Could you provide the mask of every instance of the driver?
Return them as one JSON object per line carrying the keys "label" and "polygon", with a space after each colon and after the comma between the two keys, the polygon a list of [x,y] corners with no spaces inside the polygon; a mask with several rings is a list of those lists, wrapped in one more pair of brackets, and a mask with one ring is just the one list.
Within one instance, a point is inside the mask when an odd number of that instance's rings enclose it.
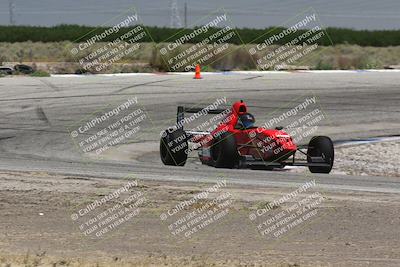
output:
{"label": "driver", "polygon": [[249,129],[254,127],[255,121],[255,117],[250,113],[246,113],[239,116],[237,125],[239,129]]}

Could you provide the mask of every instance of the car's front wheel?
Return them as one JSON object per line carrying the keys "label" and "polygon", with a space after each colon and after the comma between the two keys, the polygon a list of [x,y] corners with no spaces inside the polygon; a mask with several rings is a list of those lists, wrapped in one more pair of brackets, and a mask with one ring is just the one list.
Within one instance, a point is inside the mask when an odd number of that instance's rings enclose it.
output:
{"label": "car's front wheel", "polygon": [[329,173],[333,167],[334,159],[334,148],[332,140],[328,137],[324,136],[316,136],[311,139],[308,146],[307,155],[307,159],[308,163],[324,163],[328,166],[309,166],[310,172],[315,173]]}
{"label": "car's front wheel", "polygon": [[213,160],[214,166],[218,168],[233,168],[238,163],[239,155],[237,149],[236,141],[233,135],[229,132],[225,132],[214,138],[213,144],[211,148],[211,156]]}

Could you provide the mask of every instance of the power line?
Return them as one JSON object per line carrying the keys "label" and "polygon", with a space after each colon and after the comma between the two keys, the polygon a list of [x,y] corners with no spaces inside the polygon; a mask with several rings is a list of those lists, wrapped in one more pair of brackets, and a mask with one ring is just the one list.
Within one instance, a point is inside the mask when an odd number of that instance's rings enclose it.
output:
{"label": "power line", "polygon": [[14,25],[16,24],[15,19],[14,12],[15,14],[15,4],[14,0],[9,0],[9,21],[10,25]]}
{"label": "power line", "polygon": [[187,18],[187,2],[185,2],[184,7],[184,25],[186,29],[188,27]]}
{"label": "power line", "polygon": [[182,26],[181,20],[179,14],[178,5],[177,0],[171,0],[170,5],[170,9],[171,13],[170,18],[170,26],[173,28],[181,28]]}

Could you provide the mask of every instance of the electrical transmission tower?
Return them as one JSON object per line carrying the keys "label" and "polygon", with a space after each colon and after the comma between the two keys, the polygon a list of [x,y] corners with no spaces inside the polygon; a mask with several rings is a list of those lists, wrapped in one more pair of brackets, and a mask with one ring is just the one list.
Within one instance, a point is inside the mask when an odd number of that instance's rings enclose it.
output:
{"label": "electrical transmission tower", "polygon": [[170,26],[173,28],[178,28],[182,27],[181,19],[180,18],[179,13],[178,4],[177,0],[170,0],[170,8],[171,12],[170,19]]}
{"label": "electrical transmission tower", "polygon": [[9,0],[9,21],[10,25],[15,25],[15,4],[14,0]]}

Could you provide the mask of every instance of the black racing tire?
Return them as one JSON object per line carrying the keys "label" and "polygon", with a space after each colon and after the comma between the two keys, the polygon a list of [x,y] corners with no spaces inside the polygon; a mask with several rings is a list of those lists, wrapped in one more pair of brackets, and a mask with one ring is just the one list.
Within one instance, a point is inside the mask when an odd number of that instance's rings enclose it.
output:
{"label": "black racing tire", "polygon": [[307,155],[307,162],[312,163],[311,157],[322,157],[329,166],[310,166],[308,167],[311,173],[330,173],[333,166],[334,160],[334,148],[332,140],[328,137],[324,136],[314,136],[310,141],[308,146]]}
{"label": "black racing tire", "polygon": [[188,157],[187,153],[188,149],[188,139],[185,132],[181,129],[171,129],[164,131],[160,140],[160,154],[161,160],[164,165],[177,166],[184,166]]}
{"label": "black racing tire", "polygon": [[237,149],[236,141],[233,135],[229,132],[225,132],[215,137],[211,149],[211,156],[213,161],[213,165],[218,168],[233,168],[238,164],[239,155]]}

